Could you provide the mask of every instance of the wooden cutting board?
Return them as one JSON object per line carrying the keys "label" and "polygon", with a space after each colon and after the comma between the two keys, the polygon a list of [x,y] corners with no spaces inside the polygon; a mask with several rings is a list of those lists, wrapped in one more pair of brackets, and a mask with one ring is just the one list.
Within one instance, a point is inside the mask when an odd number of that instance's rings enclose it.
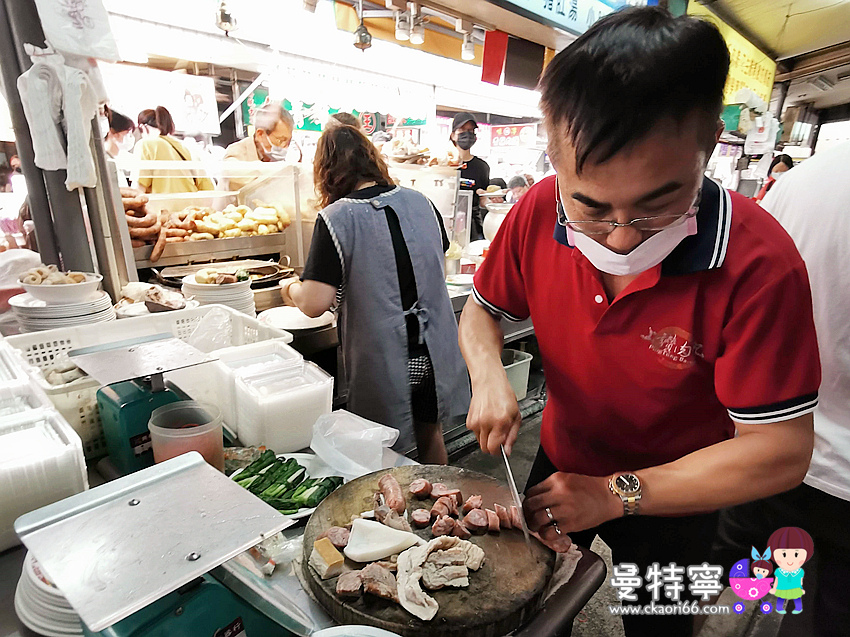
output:
{"label": "wooden cutting board", "polygon": [[[395,603],[368,595],[355,600],[338,598],[335,593],[336,577],[322,581],[308,563],[315,538],[331,526],[343,526],[350,522],[352,516],[371,509],[379,478],[389,472],[396,477],[406,497],[409,513],[418,508],[431,508],[434,499],[420,501],[408,493],[408,487],[413,480],[419,478],[445,483],[448,487],[461,489],[464,498],[477,494],[483,497],[484,507],[492,509],[495,502],[509,507],[511,500],[509,489],[497,480],[483,474],[454,467],[419,465],[394,468],[373,473],[345,484],[323,501],[309,519],[304,536],[303,566],[305,579],[318,600],[339,624],[364,624],[379,627],[408,637],[493,637],[506,634],[525,623],[540,608],[542,592],[553,571],[555,554],[535,539],[531,539],[531,550],[527,547],[521,530],[504,530],[498,534],[474,535],[470,540],[485,551],[485,562],[479,571],[469,573],[470,587],[463,589],[452,589],[429,592],[441,607],[433,620],[426,622],[415,617]],[[432,539],[430,527],[415,532],[426,540]],[[352,570],[364,566],[346,559],[346,566]]]}

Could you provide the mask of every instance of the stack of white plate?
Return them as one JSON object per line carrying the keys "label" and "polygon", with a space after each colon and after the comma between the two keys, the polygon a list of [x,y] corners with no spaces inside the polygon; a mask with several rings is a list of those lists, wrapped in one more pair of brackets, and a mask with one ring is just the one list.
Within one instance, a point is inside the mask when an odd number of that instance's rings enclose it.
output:
{"label": "stack of white plate", "polygon": [[250,280],[235,283],[216,285],[218,284],[200,284],[195,281],[194,275],[188,275],[182,279],[182,292],[186,298],[192,297],[202,305],[219,304],[225,305],[235,310],[246,314],[252,317],[256,317],[256,311],[253,293]]}
{"label": "stack of white plate", "polygon": [[49,579],[33,556],[29,552],[25,559],[22,574],[17,587],[14,602],[16,613],[23,624],[36,633],[49,637],[65,637],[84,634],[79,616],[72,608],[67,600]]}
{"label": "stack of white plate", "polygon": [[9,303],[13,310],[23,332],[31,332],[68,327],[72,327],[116,320],[116,316],[110,297],[105,291],[97,291],[90,297],[84,300],[72,303],[50,304],[27,293],[14,296],[9,299]]}

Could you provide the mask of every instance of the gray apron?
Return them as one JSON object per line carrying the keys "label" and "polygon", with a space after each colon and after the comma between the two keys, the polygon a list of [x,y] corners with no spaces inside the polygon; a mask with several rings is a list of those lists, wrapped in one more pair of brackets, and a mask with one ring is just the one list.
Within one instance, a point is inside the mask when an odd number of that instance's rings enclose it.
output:
{"label": "gray apron", "polygon": [[[470,399],[468,373],[459,348],[457,324],[444,281],[444,259],[441,234],[430,202],[421,194],[410,189],[399,187],[369,200],[340,199],[320,212],[334,242],[342,264],[343,281],[337,293],[338,322],[349,391],[348,409],[363,417],[400,430],[400,436],[393,448],[404,453],[415,446],[408,369],[408,339],[405,315],[412,314],[418,318],[421,341],[427,345],[434,369],[439,422],[467,413]],[[409,311],[403,311],[396,262],[384,208],[388,205],[396,213],[415,273],[418,301]]]}

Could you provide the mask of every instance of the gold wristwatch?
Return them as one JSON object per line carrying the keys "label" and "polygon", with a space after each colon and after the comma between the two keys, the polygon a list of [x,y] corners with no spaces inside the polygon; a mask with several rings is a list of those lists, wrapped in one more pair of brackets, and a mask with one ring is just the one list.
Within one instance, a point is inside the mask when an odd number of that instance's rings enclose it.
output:
{"label": "gold wristwatch", "polygon": [[639,478],[634,474],[630,473],[614,474],[609,481],[609,488],[613,494],[619,497],[622,501],[624,509],[624,515],[636,515],[639,510],[639,505],[641,498],[641,484]]}

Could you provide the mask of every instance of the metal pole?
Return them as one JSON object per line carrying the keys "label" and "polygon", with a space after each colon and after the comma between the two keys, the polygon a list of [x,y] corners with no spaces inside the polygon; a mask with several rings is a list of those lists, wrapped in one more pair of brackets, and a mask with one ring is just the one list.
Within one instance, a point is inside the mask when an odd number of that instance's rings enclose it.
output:
{"label": "metal pole", "polygon": [[30,132],[24,113],[16,82],[22,71],[13,37],[10,19],[5,0],[0,0],[0,71],[16,139],[16,146],[27,185],[27,200],[31,217],[34,223],[37,244],[43,263],[61,265],[46,188],[41,171],[34,165],[34,154]]}
{"label": "metal pole", "polygon": [[774,115],[778,121],[781,121],[782,112],[784,105],[788,92],[790,84],[790,81],[786,81],[778,83],[779,92],[779,96],[776,109]]}

